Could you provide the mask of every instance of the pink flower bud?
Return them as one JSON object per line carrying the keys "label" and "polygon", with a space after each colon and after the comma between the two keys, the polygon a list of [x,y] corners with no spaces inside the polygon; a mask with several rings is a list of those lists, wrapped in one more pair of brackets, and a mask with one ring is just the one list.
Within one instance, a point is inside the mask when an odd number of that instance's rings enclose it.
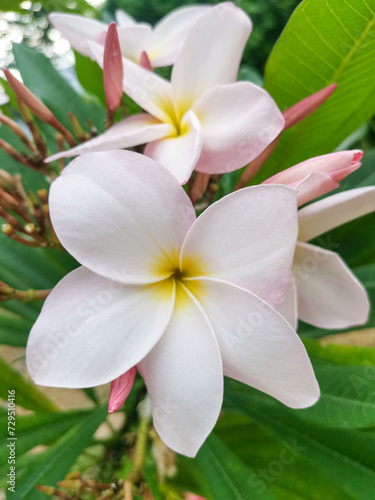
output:
{"label": "pink flower bud", "polygon": [[146,52],[144,51],[143,51],[140,58],[140,66],[144,68],[145,69],[152,71],[152,67],[148,56]]}
{"label": "pink flower bud", "polygon": [[352,150],[350,151],[342,151],[316,157],[307,160],[285,170],[264,181],[264,184],[274,183],[287,185],[296,188],[298,192],[298,204],[301,205],[338,187],[341,180],[360,167],[360,163],[363,153],[359,150]]}
{"label": "pink flower bud", "polygon": [[108,109],[113,112],[117,109],[120,104],[123,93],[122,87],[123,73],[123,66],[121,50],[116,25],[113,21],[109,26],[106,36],[105,43],[103,67],[104,89],[105,90],[106,102]]}
{"label": "pink flower bud", "polygon": [[114,413],[123,405],[127,398],[132,388],[137,370],[135,366],[116,379],[112,381],[110,391],[108,407],[108,413]]}

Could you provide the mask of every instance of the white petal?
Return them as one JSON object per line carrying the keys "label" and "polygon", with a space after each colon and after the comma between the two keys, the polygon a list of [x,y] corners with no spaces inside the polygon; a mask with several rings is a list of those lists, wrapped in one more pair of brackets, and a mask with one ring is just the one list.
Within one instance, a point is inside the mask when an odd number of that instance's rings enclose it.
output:
{"label": "white petal", "polygon": [[107,383],[115,379],[131,368],[146,356],[160,338],[168,325],[174,305],[174,286],[172,280],[149,286],[123,285],[101,277],[82,267],[67,275],[53,290],[45,302],[42,311],[29,336],[26,353],[28,371],[35,382],[40,385],[59,387],[76,388],[90,387]]}
{"label": "white petal", "polygon": [[61,175],[51,186],[50,199],[50,207],[53,224],[61,243],[82,265],[103,276],[117,281],[129,283],[148,283],[157,281],[168,277],[178,265],[179,250],[189,227],[195,219],[195,213],[189,198],[176,180],[165,168],[143,155],[127,151],[114,151],[83,155],[72,161],[63,171]]}
{"label": "white petal", "polygon": [[287,321],[275,310],[255,295],[232,284],[208,279],[186,281],[187,286],[194,284],[192,291],[209,317],[218,340],[223,361],[224,374],[258,389],[274,397],[292,408],[302,408],[312,405],[319,397],[319,388],[307,353],[299,337]]}
{"label": "white petal", "polygon": [[204,148],[195,170],[207,173],[224,173],[239,169],[254,159],[277,137],[284,127],[284,120],[281,113],[273,100],[266,91],[248,82],[239,82],[227,85],[221,85],[209,90],[202,95],[194,105],[193,109],[199,118],[202,125]]}
{"label": "white petal", "polygon": [[190,30],[174,66],[171,79],[175,101],[179,111],[179,116],[183,116],[202,93],[215,85],[235,82],[244,47],[251,31],[251,22],[244,11],[227,2],[210,9],[199,17]]}
{"label": "white petal", "polygon": [[154,67],[167,66],[175,63],[176,58],[186,37],[189,30],[194,22],[205,12],[211,7],[200,5],[195,5],[193,6],[186,6],[175,9],[167,15],[155,25],[152,43],[152,49],[149,55],[151,61]]}
{"label": "white petal", "polygon": [[297,290],[293,276],[292,275],[290,281],[286,289],[281,302],[276,308],[279,313],[285,318],[295,331],[297,328],[298,321],[298,317],[297,310],[298,312],[297,294]]}
{"label": "white petal", "polygon": [[142,113],[130,116],[112,126],[102,134],[71,149],[55,154],[45,160],[51,162],[60,158],[67,158],[76,156],[87,153],[106,151],[117,149],[128,148],[166,137],[174,132],[174,128],[170,124],[163,123],[147,114]]}
{"label": "white petal", "polygon": [[73,49],[85,56],[91,57],[91,52],[87,42],[87,40],[99,40],[99,37],[106,33],[108,26],[104,23],[87,17],[74,14],[56,13],[51,13],[48,17],[50,22],[55,28],[61,32],[64,37],[68,40]]}
{"label": "white petal", "polygon": [[369,311],[369,303],[365,289],[342,260],[337,254],[306,243],[298,243],[296,250],[293,268],[294,275],[298,293],[298,317],[305,322],[321,328],[336,328],[340,329],[366,323]]}
{"label": "white petal", "polygon": [[169,326],[160,341],[137,367],[144,378],[152,402],[154,426],[165,444],[177,452],[189,456],[194,456],[215,425],[221,408],[223,395],[223,380],[222,363],[217,341],[207,318],[196,301],[179,286],[177,290],[175,307]]}
{"label": "white petal", "polygon": [[181,269],[193,277],[206,276],[231,282],[249,290],[272,304],[279,304],[286,287],[289,282],[297,231],[296,195],[293,189],[278,185],[270,185],[245,188],[227,196],[209,207],[196,221],[188,232],[181,251]]}
{"label": "white petal", "polygon": [[[123,70],[124,74],[123,83],[123,91],[146,111],[158,119],[167,123],[175,123],[175,115],[174,106],[172,98],[172,91],[170,82],[159,76],[153,72],[143,68],[129,59],[123,58]],[[104,47],[94,42],[88,42],[92,56],[102,68],[103,64]]]}
{"label": "white petal", "polygon": [[136,24],[138,25],[118,28],[118,33],[121,50],[123,56],[137,63],[139,63],[141,55],[143,51],[149,52],[152,35],[152,29],[149,25],[143,24]]}
{"label": "white petal", "polygon": [[136,25],[138,23],[131,16],[121,9],[116,9],[115,14],[116,21],[119,27],[123,27],[126,26],[128,27]]}
{"label": "white petal", "polygon": [[145,149],[144,154],[159,162],[171,172],[181,184],[185,184],[189,179],[194,168],[197,163],[201,153],[203,143],[201,126],[198,119],[193,111],[189,111],[181,122],[182,134],[166,138],[149,143]]}
{"label": "white petal", "polygon": [[340,225],[374,211],[375,209],[375,187],[371,187],[357,188],[333,195],[303,208],[298,212],[299,222],[299,235],[298,239],[302,241],[307,241]]}

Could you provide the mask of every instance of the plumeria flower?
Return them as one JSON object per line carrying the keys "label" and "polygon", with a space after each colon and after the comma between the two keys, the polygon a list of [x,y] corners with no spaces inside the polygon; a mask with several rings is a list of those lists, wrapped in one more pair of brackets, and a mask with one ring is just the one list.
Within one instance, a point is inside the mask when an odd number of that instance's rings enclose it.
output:
{"label": "plumeria flower", "polygon": [[[365,289],[337,253],[320,248],[307,242],[342,224],[375,210],[375,186],[350,190],[330,196],[300,209],[298,213],[299,233],[293,265],[293,273],[294,277],[289,285],[283,302],[279,309],[295,328],[298,318],[319,328],[340,329],[366,323],[369,311],[369,303]],[[296,187],[299,206],[337,187],[340,180],[360,166],[362,151],[354,150],[340,152],[313,158],[282,172],[267,180],[266,183],[281,183]]]}
{"label": "plumeria flower", "polygon": [[210,207],[197,219],[191,201],[174,177],[161,165],[142,155],[126,151],[87,154],[74,160],[51,186],[50,207],[53,224],[60,241],[82,266],[66,276],[51,292],[30,335],[27,348],[27,367],[36,383],[48,386],[75,388],[90,387],[114,381],[125,373],[127,387],[131,386],[136,367],[144,379],[152,402],[154,425],[161,438],[171,449],[193,457],[215,424],[221,408],[223,393],[223,374],[241,381],[271,395],[290,407],[301,408],[312,404],[319,398],[319,390],[308,356],[299,338],[288,322],[269,305],[275,290],[282,294],[290,273],[297,233],[296,198],[294,190],[284,186],[259,186],[247,188],[225,197]]}
{"label": "plumeria flower", "polygon": [[[116,10],[116,18],[121,49],[123,56],[139,64],[141,60],[142,52],[146,53],[153,67],[161,67],[173,64],[192,24],[197,20],[199,16],[211,7],[207,6],[192,5],[175,9],[156,24],[154,28],[147,23],[138,23],[130,16],[122,10]],[[105,38],[108,25],[102,22],[84,16],[56,12],[49,15],[50,22],[69,42],[73,49],[85,56],[92,57],[88,42],[90,40],[104,45]]]}
{"label": "plumeria flower", "polygon": [[[192,170],[208,173],[225,173],[242,167],[260,154],[280,132],[284,125],[284,119],[271,97],[262,89],[248,82],[235,82],[243,50],[251,29],[251,22],[245,13],[229,2],[210,9],[199,17],[190,30],[173,68],[171,82],[129,61],[123,60],[124,71],[123,90],[147,112],[131,116],[121,121],[96,138],[69,150],[50,157],[48,161],[90,152],[125,148],[148,143],[143,153],[160,162],[183,184],[190,178]],[[90,41],[92,52],[99,64],[103,65],[103,46]]]}

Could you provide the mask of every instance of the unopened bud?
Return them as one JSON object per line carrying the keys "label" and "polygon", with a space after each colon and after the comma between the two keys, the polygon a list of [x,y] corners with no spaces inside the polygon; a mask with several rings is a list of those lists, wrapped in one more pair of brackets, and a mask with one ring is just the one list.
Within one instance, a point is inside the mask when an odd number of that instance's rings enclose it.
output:
{"label": "unopened bud", "polygon": [[72,490],[77,490],[77,491],[81,489],[82,483],[80,479],[65,479],[65,480],[58,482],[57,485],[61,488]]}
{"label": "unopened bud", "polygon": [[112,22],[108,28],[106,36],[103,63],[103,70],[104,86],[107,108],[113,112],[119,107],[123,93],[122,87],[123,75],[123,67],[122,56],[116,24]]}

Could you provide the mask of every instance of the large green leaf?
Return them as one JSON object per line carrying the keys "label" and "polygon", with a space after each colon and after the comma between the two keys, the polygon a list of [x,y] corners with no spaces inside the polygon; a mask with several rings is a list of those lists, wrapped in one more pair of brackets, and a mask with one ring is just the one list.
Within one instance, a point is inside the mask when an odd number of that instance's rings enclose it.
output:
{"label": "large green leaf", "polygon": [[27,468],[19,479],[18,487],[15,494],[7,496],[16,500],[43,500],[46,496],[35,489],[36,485],[56,485],[57,482],[63,479],[76,459],[89,444],[95,431],[104,420],[107,414],[107,410],[106,406],[102,406],[93,410],[89,417],[85,418],[73,427],[65,434],[38,460],[38,455],[35,465],[31,465]]}
{"label": "large green leaf", "polygon": [[0,397],[6,401],[8,398],[8,390],[15,390],[15,403],[28,409],[39,411],[56,411],[57,407],[32,384],[26,381],[19,372],[13,369],[10,365],[0,358]]}
{"label": "large green leaf", "polygon": [[326,427],[349,428],[361,428],[375,425],[375,402],[373,390],[373,385],[375,381],[375,366],[351,366],[339,365],[315,359],[313,365],[321,390],[321,396],[318,402],[310,408],[294,411],[299,417]]}
{"label": "large green leaf", "polygon": [[255,471],[257,475],[253,474],[248,480],[257,490],[260,495],[268,486],[278,500],[321,500],[326,497],[332,500],[349,500],[353,498],[347,495],[324,474],[311,464],[302,456],[287,448],[283,441],[275,437],[265,429],[243,414],[236,414],[226,413],[219,420],[215,428],[215,432],[238,457]]}
{"label": "large green leaf", "polygon": [[303,341],[309,355],[327,361],[338,364],[345,365],[368,366],[375,367],[375,347],[365,347],[357,345],[346,345],[335,343],[326,344],[322,345],[319,341],[312,339],[305,339]]}
{"label": "large green leaf", "polygon": [[243,463],[219,438],[212,434],[208,438],[200,450],[196,458],[196,462],[204,473],[207,491],[206,496],[213,500],[226,500],[232,498],[258,498],[266,500],[271,500],[275,498],[272,494],[267,486],[260,489],[261,482],[258,476]]}
{"label": "large green leaf", "polygon": [[348,136],[375,113],[375,81],[374,77],[375,53],[375,5],[373,0],[357,0],[353,3],[349,0],[305,0],[297,8],[272,51],[266,67],[265,86],[282,110],[326,86],[332,83],[337,83],[338,87],[334,94],[314,113],[300,124],[285,132],[273,156],[257,177],[258,182],[275,173],[310,157],[331,152]]}
{"label": "large green leaf", "polygon": [[32,90],[68,129],[72,130],[68,113],[71,111],[77,117],[84,129],[87,129],[87,119],[91,120],[100,132],[104,130],[106,118],[105,110],[95,102],[89,101],[83,95],[79,95],[72,87],[58,72],[52,65],[49,59],[35,49],[31,49],[22,45],[13,44],[13,50],[17,67],[19,70],[26,86]]}
{"label": "large green leaf", "polygon": [[296,456],[302,456],[338,485],[348,494],[359,500],[372,500],[375,489],[375,472],[373,467],[375,460],[375,436],[368,433],[363,433],[357,430],[326,428],[306,422],[297,417],[297,413],[279,404],[277,406],[270,398],[254,397],[254,392],[233,381],[229,380],[226,385],[226,401],[228,405],[240,410],[266,428],[277,437],[282,440],[288,450],[293,450]]}

